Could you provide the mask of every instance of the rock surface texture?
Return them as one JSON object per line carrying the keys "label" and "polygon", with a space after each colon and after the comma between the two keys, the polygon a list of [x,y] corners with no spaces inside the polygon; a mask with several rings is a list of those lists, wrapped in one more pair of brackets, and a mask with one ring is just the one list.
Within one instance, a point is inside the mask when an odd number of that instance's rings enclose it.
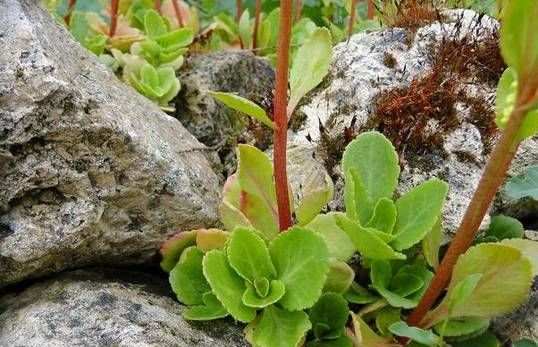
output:
{"label": "rock surface texture", "polygon": [[239,114],[210,96],[206,95],[206,91],[213,91],[232,92],[260,103],[266,98],[271,97],[274,81],[274,71],[267,59],[256,57],[251,52],[230,50],[207,54],[193,55],[188,58],[179,75],[182,84],[182,88],[175,101],[177,111],[176,116],[189,131],[202,143],[219,151],[224,166],[224,171],[230,173],[235,170],[234,149],[237,142],[248,143],[262,147],[267,147],[272,139],[272,132],[257,122],[245,116]]}
{"label": "rock surface texture", "polygon": [[17,295],[6,295],[0,298],[0,346],[19,347],[36,347],[106,346],[129,347],[160,347],[167,346],[190,347],[236,347],[249,346],[244,340],[241,326],[234,325],[231,320],[221,320],[207,323],[187,322],[181,318],[181,313],[185,308],[172,298],[167,290],[168,283],[160,278],[141,273],[114,269],[101,269],[70,272],[61,275],[57,278],[33,285]]}
{"label": "rock surface texture", "polygon": [[[449,183],[450,189],[444,213],[443,228],[448,235],[455,231],[478,183],[490,150],[497,137],[493,121],[493,112],[496,82],[495,71],[481,71],[479,62],[458,60],[464,43],[475,44],[477,49],[489,49],[497,44],[495,40],[497,22],[468,10],[455,10],[444,13],[444,23],[435,22],[420,28],[415,32],[398,28],[354,35],[348,43],[336,45],[331,69],[324,82],[305,99],[292,120],[294,131],[289,134],[291,146],[314,152],[317,160],[323,163],[335,181],[335,202],[331,205],[332,209],[343,209],[342,178],[340,159],[346,144],[354,135],[367,130],[377,130],[386,134],[396,145],[402,164],[400,182],[397,194],[402,194],[427,179],[437,177]],[[515,163],[538,164],[537,139],[530,139],[523,145],[515,159]],[[380,115],[380,106],[384,98],[390,102],[383,105],[391,112]],[[429,108],[429,113],[416,117],[417,111]],[[496,209],[502,213],[509,207],[502,204]],[[494,59],[495,50],[483,55]],[[402,111],[401,118],[397,119],[394,111]],[[446,89],[440,88],[439,84],[452,86]],[[502,72],[502,64],[496,72]]]}
{"label": "rock surface texture", "polygon": [[30,0],[0,0],[0,147],[0,286],[26,279],[82,265],[142,263],[154,257],[159,246],[166,238],[178,230],[214,225],[218,218],[219,182],[206,158],[208,149],[197,141],[177,120],[167,115],[120,81],[58,25],[40,4]]}

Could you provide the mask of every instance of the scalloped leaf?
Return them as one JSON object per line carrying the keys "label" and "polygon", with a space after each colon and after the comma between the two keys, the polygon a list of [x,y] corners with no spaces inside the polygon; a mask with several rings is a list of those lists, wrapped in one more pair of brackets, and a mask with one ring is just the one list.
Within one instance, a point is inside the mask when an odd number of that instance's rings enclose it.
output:
{"label": "scalloped leaf", "polygon": [[178,262],[170,272],[169,279],[172,289],[176,294],[179,301],[187,305],[199,305],[203,303],[203,294],[210,291],[210,287],[203,274],[202,265],[202,261],[204,254],[194,246],[191,246],[184,250]]}
{"label": "scalloped leaf", "polygon": [[[381,134],[377,132],[367,132],[359,135],[356,139],[349,143],[344,152],[342,160],[343,168],[346,178],[345,196],[346,206],[346,212],[350,218],[359,220],[361,224],[366,225],[372,216],[375,207],[379,199],[384,198],[391,199],[396,188],[400,171],[397,154],[390,141]],[[351,177],[352,182],[349,182]],[[347,187],[349,183],[351,186]]]}
{"label": "scalloped leaf", "polygon": [[400,309],[391,307],[384,307],[376,313],[375,322],[377,329],[383,336],[388,337],[392,337],[389,327],[394,323],[401,321],[400,313]]}
{"label": "scalloped leaf", "polygon": [[197,230],[193,230],[191,231],[181,232],[174,235],[166,241],[163,244],[160,249],[160,253],[162,257],[162,260],[160,264],[161,268],[166,272],[170,272],[178,262],[182,252],[188,247],[196,245],[196,238]]}
{"label": "scalloped leaf", "polygon": [[255,326],[252,336],[254,343],[262,347],[297,347],[301,341],[311,327],[311,324],[306,313],[302,311],[291,312],[277,307],[273,305],[265,308],[260,320]]}
{"label": "scalloped leaf", "polygon": [[538,200],[538,165],[536,166],[532,166],[527,168],[525,172],[511,179],[506,185],[504,189],[505,194],[511,198],[516,199],[520,199],[528,197],[535,200]]}
{"label": "scalloped leaf", "polygon": [[372,346],[379,347],[401,347],[401,345],[395,342],[394,343],[392,338],[387,338],[379,336],[365,323],[361,317],[351,312],[352,319],[354,332],[359,343],[359,346],[363,346],[368,347]]}
{"label": "scalloped leaf", "polygon": [[442,222],[440,217],[437,221],[432,229],[428,232],[422,241],[422,252],[426,261],[432,268],[437,269],[439,265],[439,250],[441,245],[442,239]]}
{"label": "scalloped leaf", "polygon": [[246,114],[256,119],[266,125],[272,129],[275,129],[275,125],[273,121],[269,118],[265,110],[259,106],[255,103],[234,93],[208,91],[207,94],[217,99],[223,103],[227,106],[235,110]]}
{"label": "scalloped leaf", "polygon": [[234,318],[240,322],[247,323],[253,320],[256,315],[256,310],[243,304],[242,297],[246,289],[245,282],[234,270],[229,264],[225,252],[218,250],[207,252],[203,260],[203,272],[205,277],[209,283],[213,292],[221,303]]}
{"label": "scalloped leaf", "polygon": [[147,35],[151,38],[158,37],[167,33],[167,28],[165,23],[162,17],[161,17],[155,10],[151,9],[146,11],[144,18],[144,28]]}
{"label": "scalloped leaf", "polygon": [[392,200],[385,198],[381,198],[377,203],[374,209],[373,215],[369,221],[366,225],[366,227],[376,229],[384,233],[388,234],[392,234],[396,222],[397,214],[396,207]]}
{"label": "scalloped leaf", "polygon": [[249,229],[237,227],[232,234],[227,248],[228,262],[241,277],[253,284],[256,280],[264,278],[273,280],[276,276],[276,271],[273,265],[266,245],[263,239],[254,231]]}
{"label": "scalloped leaf", "polygon": [[277,278],[285,284],[286,292],[279,302],[283,307],[289,310],[300,310],[311,307],[317,300],[321,294],[329,269],[329,252],[322,236],[308,229],[297,227],[293,227],[288,231],[277,236],[269,245],[269,251],[273,263],[277,272]]}
{"label": "scalloped leaf", "polygon": [[[423,319],[433,325],[449,317],[467,317],[472,316],[490,318],[511,312],[523,302],[530,292],[532,279],[532,266],[530,261],[515,247],[503,244],[484,243],[470,248],[466,253],[460,256],[454,268],[446,297],[441,303]],[[469,276],[475,274],[483,274],[471,294],[456,304],[451,303],[452,294],[457,286]]]}
{"label": "scalloped leaf", "polygon": [[532,276],[534,277],[538,276],[538,242],[530,240],[524,239],[507,239],[502,241],[502,244],[512,246],[520,250],[523,255],[530,261],[532,268]]}
{"label": "scalloped leaf", "polygon": [[285,292],[285,288],[284,283],[278,280],[272,280],[268,288],[267,294],[261,297],[254,287],[249,286],[245,292],[242,298],[243,303],[249,307],[260,308],[266,307],[277,302],[284,296]]}
{"label": "scalloped leaf", "polygon": [[434,326],[434,331],[442,336],[449,338],[454,337],[463,337],[475,334],[477,333],[480,334],[487,330],[490,324],[490,320],[478,317],[465,317],[463,318],[457,318],[449,320],[445,326],[445,322],[442,322]]}
{"label": "scalloped leaf", "polygon": [[345,335],[345,328],[349,315],[349,311],[347,301],[343,298],[341,294],[333,293],[324,293],[319,299],[309,312],[310,321],[311,321],[315,338],[319,340],[330,339],[335,339]]}
{"label": "scalloped leaf", "polygon": [[420,242],[435,225],[441,214],[445,199],[448,192],[448,184],[438,179],[430,179],[409,191],[396,201],[397,215],[396,224],[394,228],[394,232],[396,239],[390,243],[393,248],[400,251],[407,249]]}
{"label": "scalloped leaf", "polygon": [[197,231],[196,238],[196,245],[199,250],[203,252],[207,252],[216,249],[222,249],[225,245],[228,240],[230,234],[228,232],[218,229],[213,228],[211,229],[201,229]]}
{"label": "scalloped leaf", "polygon": [[335,215],[336,223],[349,237],[359,252],[364,258],[380,260],[401,259],[406,259],[405,255],[397,252],[371,230],[374,229],[365,228],[343,215]]}
{"label": "scalloped leaf", "polygon": [[330,269],[325,283],[323,289],[324,292],[328,292],[343,293],[347,291],[351,285],[355,276],[355,273],[351,267],[347,263],[339,261],[333,258],[331,261]]}
{"label": "scalloped leaf", "polygon": [[210,292],[203,294],[203,305],[193,306],[184,311],[182,315],[185,319],[197,321],[202,321],[213,320],[225,317],[229,315],[229,314],[214,294]]}
{"label": "scalloped leaf", "polygon": [[317,216],[309,223],[305,227],[319,233],[324,237],[331,256],[341,261],[348,261],[356,251],[356,248],[346,232],[345,232],[337,225],[334,215],[343,213],[333,212],[327,214],[321,214]]}
{"label": "scalloped leaf", "polygon": [[357,283],[353,282],[348,290],[344,293],[344,297],[351,303],[364,305],[378,301],[381,297],[376,296],[368,291],[368,290]]}

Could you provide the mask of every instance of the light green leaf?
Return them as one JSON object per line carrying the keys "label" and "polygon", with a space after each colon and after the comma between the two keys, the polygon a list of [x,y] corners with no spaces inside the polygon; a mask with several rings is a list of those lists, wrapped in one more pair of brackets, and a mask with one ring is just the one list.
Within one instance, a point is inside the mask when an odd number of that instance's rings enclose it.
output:
{"label": "light green leaf", "polygon": [[394,233],[396,235],[396,239],[390,243],[395,250],[404,250],[409,248],[422,240],[426,235],[435,225],[441,213],[448,190],[448,185],[443,181],[436,179],[430,179],[409,191],[396,201],[397,217]]}
{"label": "light green leaf", "polygon": [[321,211],[332,199],[333,195],[333,189],[332,182],[329,183],[331,184],[323,188],[317,189],[306,193],[300,201],[295,211],[295,215],[297,219],[299,225],[304,225],[312,221]]}
{"label": "light green leaf", "polygon": [[341,213],[330,212],[330,213],[316,216],[312,221],[305,226],[307,228],[319,233],[324,236],[327,245],[331,256],[341,261],[348,261],[356,251],[356,248],[349,237],[337,224],[334,216]]}
{"label": "light green leaf", "polygon": [[345,335],[345,328],[349,315],[349,311],[347,301],[343,298],[341,294],[331,293],[324,293],[311,309],[309,315],[315,337],[320,340],[327,339],[335,339]]}
{"label": "light green leaf", "polygon": [[196,238],[197,230],[192,231],[182,232],[176,234],[167,240],[161,247],[160,252],[163,259],[160,264],[161,268],[166,272],[170,272],[174,267],[179,260],[181,253],[188,247],[196,245]]}
{"label": "light green leaf", "polygon": [[[377,132],[367,132],[360,135],[347,146],[343,155],[343,169],[346,176],[346,191],[347,195],[353,194],[353,197],[346,197],[346,211],[349,216],[356,215],[361,224],[365,225],[370,219],[373,213],[375,207],[379,199],[384,198],[391,199],[397,185],[399,173],[398,156],[392,144],[381,134]],[[353,177],[354,189],[347,189],[349,173],[353,169],[360,180]],[[349,201],[355,201],[355,206],[348,206]],[[347,211],[355,208],[355,212]]]}
{"label": "light green leaf", "polygon": [[330,32],[325,28],[317,28],[310,37],[308,41],[298,49],[294,57],[292,66],[290,72],[290,96],[288,104],[288,115],[292,114],[301,99],[305,95],[319,84],[328,73],[332,57],[332,42]]}
{"label": "light green leaf", "polygon": [[285,292],[285,286],[281,281],[277,280],[272,280],[269,287],[266,295],[262,297],[256,292],[255,287],[249,286],[245,292],[242,298],[243,303],[249,307],[260,308],[266,307],[273,304],[277,302],[284,296]]}
{"label": "light green leaf", "polygon": [[236,94],[224,92],[218,92],[208,91],[207,94],[214,97],[225,104],[227,106],[233,109],[244,113],[258,120],[273,129],[275,129],[275,125],[273,121],[268,117],[264,109],[259,106],[255,103]]}
{"label": "light green leaf", "polygon": [[437,346],[442,342],[441,338],[431,331],[424,330],[416,327],[412,327],[408,326],[405,322],[401,321],[390,325],[389,330],[394,334],[400,336],[409,338],[419,343],[429,346]]}
{"label": "light green leaf", "polygon": [[441,245],[442,239],[442,223],[440,217],[437,221],[431,230],[427,233],[425,237],[422,241],[422,250],[424,257],[426,261],[432,268],[437,269],[439,265],[439,250]]}
{"label": "light green leaf", "polygon": [[203,305],[192,306],[183,312],[183,317],[188,320],[201,321],[213,320],[226,317],[228,313],[214,294],[210,292],[208,292],[203,295]]}
{"label": "light green leaf", "polygon": [[378,201],[374,209],[374,212],[370,220],[366,225],[366,227],[376,229],[383,232],[383,233],[390,234],[392,233],[397,217],[397,213],[396,208],[392,200],[386,198],[382,198],[378,200]]}
{"label": "light green leaf", "polygon": [[224,248],[225,245],[229,237],[229,233],[225,231],[218,229],[199,229],[196,234],[196,244],[198,249],[203,252],[207,252],[211,250]]}
{"label": "light green leaf", "polygon": [[476,273],[467,276],[461,280],[458,284],[454,286],[454,288],[451,293],[449,298],[450,302],[449,307],[449,313],[452,308],[460,304],[464,301],[473,293],[475,289],[483,275],[482,273]]}
{"label": "light green leaf", "polygon": [[[472,316],[490,318],[510,312],[520,305],[529,294],[532,280],[532,267],[530,261],[515,247],[503,244],[483,243],[469,249],[466,253],[460,256],[454,268],[446,297],[441,304],[426,316],[425,321],[435,324],[447,318],[449,313],[451,317],[467,317]],[[475,274],[482,274],[472,293],[464,300],[455,305],[451,305],[452,294],[456,287],[469,276]]]}
{"label": "light green leaf", "polygon": [[166,25],[162,17],[154,10],[150,9],[146,13],[144,17],[144,26],[146,34],[151,38],[155,38],[162,35],[166,34],[167,30]]}
{"label": "light green leaf", "polygon": [[381,260],[400,259],[406,259],[405,255],[397,252],[392,248],[372,231],[374,229],[365,228],[343,215],[335,215],[336,223],[349,237],[361,255],[365,258]]}
{"label": "light green leaf", "polygon": [[71,19],[69,25],[69,30],[73,36],[79,43],[84,44],[89,29],[89,25],[87,20],[85,14],[79,11],[73,11],[71,15]]}
{"label": "light green leaf", "polygon": [[244,281],[233,269],[229,264],[225,252],[218,250],[207,252],[203,260],[203,272],[205,277],[209,283],[213,292],[221,303],[234,318],[241,322],[247,323],[253,320],[256,315],[256,310],[243,304],[242,297],[246,289]]}
{"label": "light green leaf", "polygon": [[261,347],[296,347],[311,327],[307,314],[301,311],[291,312],[277,307],[273,305],[265,308],[263,312],[262,317],[254,329],[253,338],[254,342]]}
{"label": "light green leaf", "polygon": [[187,46],[192,43],[193,39],[193,33],[191,28],[181,28],[171,32],[161,35],[155,38],[155,40],[161,47],[166,48],[173,48],[174,50],[178,48]]}
{"label": "light green leaf", "polygon": [[172,289],[176,294],[179,301],[186,305],[199,305],[203,303],[203,294],[211,290],[203,274],[202,265],[202,261],[204,254],[194,246],[191,246],[183,251],[178,263],[175,266],[170,272],[169,279]]}
{"label": "light green leaf", "polygon": [[517,248],[530,262],[532,266],[532,276],[534,277],[538,276],[538,242],[530,240],[524,239],[507,239],[502,241],[502,244],[511,246]]}
{"label": "light green leaf", "polygon": [[268,250],[264,241],[261,237],[257,235],[255,231],[240,227],[235,229],[231,236],[227,249],[228,261],[232,268],[243,278],[253,284],[255,280],[263,278],[274,279],[276,275],[276,270],[272,263]]}
{"label": "light green leaf", "polygon": [[329,252],[322,236],[308,229],[297,227],[293,227],[289,231],[282,233],[273,240],[269,246],[269,252],[277,272],[277,278],[285,284],[286,293],[279,303],[285,308],[289,310],[300,310],[311,307],[320,296],[329,270]]}
{"label": "light green leaf", "polygon": [[347,263],[339,261],[333,258],[331,261],[330,269],[323,289],[324,292],[328,292],[343,293],[347,291],[351,285],[355,276],[355,274],[353,270]]}
{"label": "light green leaf", "polygon": [[244,49],[250,49],[251,47],[252,35],[252,31],[253,27],[251,23],[250,16],[248,9],[246,9],[242,14],[239,21],[238,25],[239,35]]}
{"label": "light green leaf", "polygon": [[395,308],[391,307],[384,307],[376,313],[375,322],[376,326],[378,330],[383,336],[388,337],[392,336],[389,328],[392,324],[401,321],[400,313],[400,309]]}
{"label": "light green leaf", "polygon": [[525,172],[511,179],[506,185],[504,189],[506,195],[514,199],[519,199],[529,197],[535,200],[538,200],[538,166],[531,166],[526,169]]}
{"label": "light green leaf", "polygon": [[449,338],[454,337],[462,337],[462,339],[468,336],[475,336],[482,333],[487,330],[490,324],[490,320],[482,318],[476,317],[467,317],[463,318],[458,318],[449,320],[448,323],[442,322],[434,326],[434,331],[442,336]]}
{"label": "light green leaf", "polygon": [[531,77],[534,72],[535,75],[538,64],[538,38],[536,34],[538,31],[538,3],[534,0],[518,0],[508,2],[501,29],[501,51],[504,58],[508,65],[516,70],[519,76],[526,77]]}
{"label": "light green leaf", "polygon": [[228,177],[224,185],[223,192],[223,199],[220,206],[220,212],[221,220],[226,230],[233,230],[238,226],[243,226],[249,228],[254,227],[245,214],[240,210],[241,202],[241,188],[239,184],[237,173]]}
{"label": "light green leaf", "polygon": [[360,346],[371,347],[369,346],[382,347],[400,347],[401,345],[395,342],[394,343],[392,338],[387,338],[379,336],[365,323],[361,317],[351,312],[353,326],[355,334]]}

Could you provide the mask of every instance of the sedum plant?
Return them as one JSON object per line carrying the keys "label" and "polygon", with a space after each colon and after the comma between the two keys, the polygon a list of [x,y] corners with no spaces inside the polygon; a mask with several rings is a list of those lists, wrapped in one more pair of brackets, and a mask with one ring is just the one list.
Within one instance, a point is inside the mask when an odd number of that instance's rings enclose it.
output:
{"label": "sedum plant", "polygon": [[[430,179],[399,195],[395,195],[400,172],[397,153],[391,143],[379,132],[364,132],[349,143],[343,154],[342,169],[345,179],[344,194],[345,212],[321,213],[332,196],[332,185],[308,192],[298,201],[293,201],[286,174],[286,141],[287,121],[303,96],[319,84],[328,71],[331,58],[331,37],[327,29],[317,29],[293,57],[293,64],[288,76],[289,47],[291,34],[291,2],[282,0],[274,114],[268,114],[262,107],[233,93],[207,92],[226,105],[251,116],[272,129],[275,135],[273,161],[253,146],[238,145],[238,171],[226,180],[220,210],[223,229],[204,229],[182,232],[172,237],[161,248],[163,270],[169,272],[170,283],[179,300],[188,307],[182,315],[189,320],[211,320],[229,316],[245,325],[246,338],[253,346],[266,347],[329,346],[337,347],[442,346],[462,347],[471,346],[496,347],[502,344],[488,330],[491,319],[516,309],[530,293],[533,278],[538,275],[538,242],[523,239],[522,224],[506,216],[494,217],[488,230],[477,239],[478,226],[463,224],[442,261],[442,210],[449,186],[441,180]],[[538,14],[538,5],[527,0],[515,0],[506,10],[502,44],[510,48],[507,59],[516,72],[510,83],[500,81],[498,97],[498,124],[506,129],[486,171],[505,169],[520,140],[535,133],[538,83],[530,72],[538,70],[538,60],[532,65],[514,64],[514,52],[530,44],[520,59],[538,58],[537,31],[528,31],[537,23],[525,21],[532,13]],[[474,222],[481,221],[501,180],[490,172],[470,207]],[[443,292],[441,298],[434,294],[436,286]]]}

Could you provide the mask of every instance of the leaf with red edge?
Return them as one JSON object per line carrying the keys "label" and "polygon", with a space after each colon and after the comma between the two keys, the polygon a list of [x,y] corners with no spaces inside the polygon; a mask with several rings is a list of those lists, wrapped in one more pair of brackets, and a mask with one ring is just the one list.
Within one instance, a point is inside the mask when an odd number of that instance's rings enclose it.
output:
{"label": "leaf with red edge", "polygon": [[179,260],[180,256],[184,249],[188,247],[196,245],[196,236],[197,230],[191,230],[193,231],[180,232],[174,235],[170,238],[161,246],[160,251],[162,258],[160,265],[163,270],[167,272],[171,271]]}

